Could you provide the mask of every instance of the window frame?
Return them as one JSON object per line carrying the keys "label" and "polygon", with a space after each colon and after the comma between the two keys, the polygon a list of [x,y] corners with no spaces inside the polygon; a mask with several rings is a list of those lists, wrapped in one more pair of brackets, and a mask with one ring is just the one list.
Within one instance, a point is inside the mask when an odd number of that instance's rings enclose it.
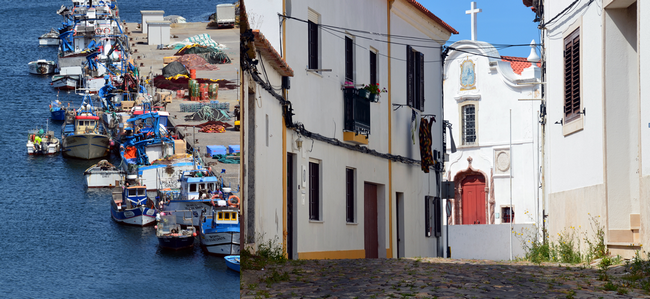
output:
{"label": "window frame", "polygon": [[[582,105],[581,86],[581,76],[580,72],[581,64],[581,30],[579,26],[563,38],[563,59],[564,97],[563,108],[565,122],[567,123],[579,118]],[[572,78],[567,78],[568,74]],[[570,51],[570,55],[566,54]]]}
{"label": "window frame", "polygon": [[346,174],[345,178],[346,182],[345,187],[346,185],[346,223],[356,223],[357,219],[356,214],[356,169],[347,167],[346,170]]}
{"label": "window frame", "polygon": [[320,69],[321,63],[321,46],[320,22],[320,14],[311,9],[308,9],[308,20],[307,24],[308,26],[307,30],[308,36],[307,42],[308,50],[307,52],[308,56],[308,61],[307,63],[308,69]]}
{"label": "window frame", "polygon": [[377,58],[378,54],[376,50],[370,48],[369,53],[369,81],[370,85],[374,85],[378,83],[379,83],[378,78],[378,62]]}
{"label": "window frame", "polygon": [[[474,146],[478,146],[478,106],[478,102],[474,101],[468,101],[459,106],[460,126],[459,131],[460,129],[459,136],[461,140],[461,146],[468,146],[466,147]],[[469,106],[474,106],[474,142],[468,142],[466,138],[466,132],[465,109]]]}
{"label": "window frame", "polygon": [[322,213],[322,204],[321,195],[322,190],[321,185],[322,172],[321,165],[320,161],[310,159],[309,164],[309,220],[318,222],[323,220]]}
{"label": "window frame", "polygon": [[345,81],[353,82],[354,84],[355,80],[355,41],[353,36],[349,35],[345,35],[344,39],[345,43],[344,58],[344,75]]}
{"label": "window frame", "polygon": [[432,198],[434,197],[429,196],[425,196],[425,237],[432,237],[433,235],[433,228],[432,226],[433,222],[431,216],[432,218],[432,206],[431,208],[432,202]]}
{"label": "window frame", "polygon": [[424,111],[425,103],[425,98],[424,77],[425,73],[424,62],[424,54],[416,50],[408,44],[407,47],[406,63],[407,93],[407,105],[412,108],[420,111]]}

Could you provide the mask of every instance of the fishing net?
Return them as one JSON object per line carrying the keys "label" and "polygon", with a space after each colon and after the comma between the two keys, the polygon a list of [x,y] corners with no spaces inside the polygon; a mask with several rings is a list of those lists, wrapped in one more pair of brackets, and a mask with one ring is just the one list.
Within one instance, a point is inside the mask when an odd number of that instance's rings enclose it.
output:
{"label": "fishing net", "polygon": [[187,69],[206,70],[219,70],[219,67],[208,63],[204,57],[200,55],[196,54],[186,54],[181,56],[182,57],[176,60],[176,61],[184,65]]}
{"label": "fishing net", "polygon": [[189,74],[186,68],[182,63],[177,61],[173,61],[163,68],[162,72],[164,77],[171,77],[175,76],[179,74],[183,74],[185,75]]}
{"label": "fishing net", "polygon": [[226,111],[212,108],[208,106],[204,106],[198,111],[185,117],[185,121],[198,121],[202,120],[209,121],[217,121],[228,120],[231,118]]}
{"label": "fishing net", "polygon": [[174,55],[177,56],[189,54],[198,54],[205,58],[206,61],[211,64],[218,64],[231,63],[230,58],[221,50],[217,48],[209,46],[202,46],[198,44],[193,44],[184,47],[177,51]]}

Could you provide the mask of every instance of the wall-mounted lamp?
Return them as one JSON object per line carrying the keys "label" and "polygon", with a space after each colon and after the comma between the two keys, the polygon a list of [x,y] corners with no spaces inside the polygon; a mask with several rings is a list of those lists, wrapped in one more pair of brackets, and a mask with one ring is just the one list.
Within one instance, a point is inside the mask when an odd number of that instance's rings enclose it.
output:
{"label": "wall-mounted lamp", "polygon": [[302,148],[303,141],[300,135],[296,141],[295,140],[297,148],[300,149]]}
{"label": "wall-mounted lamp", "polygon": [[558,124],[563,125],[563,119],[559,119],[561,120],[555,122],[555,124]]}

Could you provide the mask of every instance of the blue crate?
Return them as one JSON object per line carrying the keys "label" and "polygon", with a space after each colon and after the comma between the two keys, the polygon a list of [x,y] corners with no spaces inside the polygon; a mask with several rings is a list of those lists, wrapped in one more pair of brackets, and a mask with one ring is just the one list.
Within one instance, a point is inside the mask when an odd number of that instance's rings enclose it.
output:
{"label": "blue crate", "polygon": [[219,145],[207,145],[206,148],[207,153],[209,156],[220,155],[225,155],[227,154],[227,150],[225,146]]}
{"label": "blue crate", "polygon": [[229,145],[228,148],[228,152],[229,154],[240,153],[240,145]]}

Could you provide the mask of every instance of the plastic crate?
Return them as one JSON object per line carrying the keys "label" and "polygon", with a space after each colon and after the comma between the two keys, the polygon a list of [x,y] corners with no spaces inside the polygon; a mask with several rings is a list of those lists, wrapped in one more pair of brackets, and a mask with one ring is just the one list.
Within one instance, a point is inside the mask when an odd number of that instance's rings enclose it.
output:
{"label": "plastic crate", "polygon": [[231,154],[236,153],[240,153],[240,145],[229,145],[228,148],[228,153]]}
{"label": "plastic crate", "polygon": [[225,146],[219,145],[210,145],[206,146],[206,151],[209,156],[220,155],[225,155],[227,154],[227,150]]}

